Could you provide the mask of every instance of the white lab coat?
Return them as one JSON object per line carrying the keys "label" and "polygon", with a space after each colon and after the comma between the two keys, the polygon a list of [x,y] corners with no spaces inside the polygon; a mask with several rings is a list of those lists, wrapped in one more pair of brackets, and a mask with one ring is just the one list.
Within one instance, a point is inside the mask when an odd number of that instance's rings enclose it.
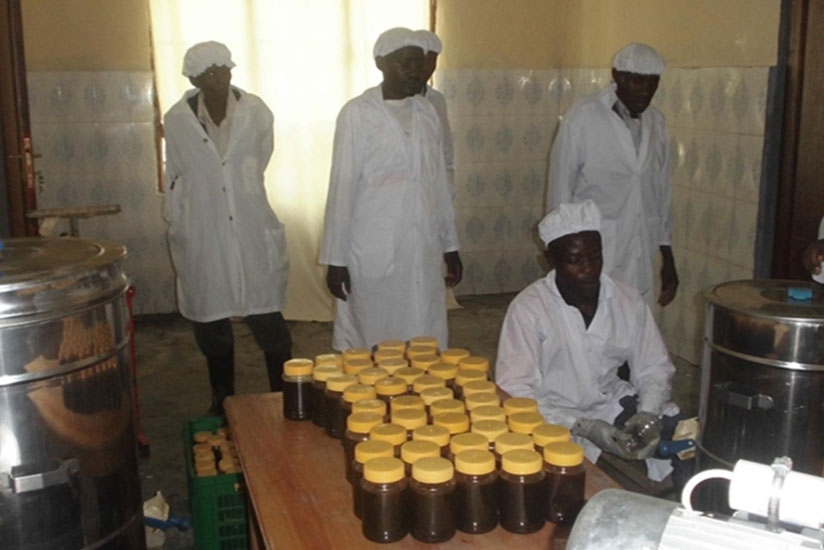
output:
{"label": "white lab coat", "polygon": [[[611,423],[623,409],[619,402],[623,396],[639,394],[638,409],[656,414],[675,414],[679,410],[669,401],[674,368],[649,308],[635,289],[614,280],[602,272],[598,306],[590,325],[586,327],[580,311],[566,303],[557,288],[554,269],[546,277],[535,282],[519,293],[509,306],[501,329],[495,372],[498,385],[513,396],[530,397],[538,401],[541,414],[550,422],[571,428],[577,418],[599,419]],[[588,459],[595,463],[601,450],[587,440],[579,438]],[[626,361],[630,366],[630,382],[618,378],[617,370]]]}
{"label": "white lab coat", "polygon": [[333,340],[333,348],[340,350],[350,347],[369,347],[385,339],[406,339],[419,335],[430,335],[437,338],[441,347],[448,345],[442,254],[459,249],[457,235],[441,145],[441,132],[437,115],[431,104],[419,95],[411,98],[413,112],[410,137],[406,137],[397,118],[386,106],[379,86],[368,90],[345,105],[338,115],[320,258],[320,264],[347,267],[351,278],[351,292],[346,302],[337,300]]}
{"label": "white lab coat", "polygon": [[601,233],[603,241],[604,271],[614,278],[636,287],[648,304],[653,302],[653,263],[655,251],[662,245],[671,245],[671,176],[667,127],[663,114],[651,105],[641,114],[642,132],[641,142],[637,153],[629,130],[624,122],[612,109],[617,97],[612,83],[598,94],[582,99],[570,109],[560,127],[552,149],[550,169],[550,187],[547,196],[547,211],[565,202],[580,202],[590,198],[598,205],[602,215]]}
{"label": "white lab coat", "polygon": [[264,172],[273,151],[273,115],[261,99],[236,88],[231,88],[238,98],[232,121],[231,135],[226,154],[222,159],[186,100],[199,92],[191,89],[165,114],[166,166],[164,216],[168,223],[169,246],[177,277],[178,308],[183,316],[196,322],[207,322],[229,317],[268,313],[283,310],[289,265],[284,228],[269,205],[264,186]]}
{"label": "white lab coat", "polygon": [[428,85],[424,95],[433,105],[440,121],[442,133],[442,145],[447,175],[452,196],[454,197],[455,193],[454,178],[454,149],[450,125],[448,120],[446,100],[442,93]]}

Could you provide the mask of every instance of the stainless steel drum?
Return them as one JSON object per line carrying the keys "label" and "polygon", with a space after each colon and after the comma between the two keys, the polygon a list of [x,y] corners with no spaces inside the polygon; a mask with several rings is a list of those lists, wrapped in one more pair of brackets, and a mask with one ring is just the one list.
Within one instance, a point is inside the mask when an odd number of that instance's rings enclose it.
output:
{"label": "stainless steel drum", "polygon": [[142,506],[138,475],[129,348],[128,317],[124,295],[128,282],[121,268],[126,249],[115,243],[76,239],[13,239],[2,241],[0,252],[0,546],[5,550],[143,548]]}
{"label": "stainless steel drum", "polygon": [[[738,458],[769,464],[775,456],[791,456],[796,471],[821,475],[824,462],[824,287],[806,281],[748,280],[724,283],[705,290],[704,297],[707,302],[702,372],[700,416],[701,430],[698,440],[697,466],[699,470],[714,468],[731,469]],[[697,498],[701,509],[726,512],[726,482],[713,483],[699,487]],[[791,292],[802,298],[807,293],[810,299],[798,300],[790,296]]]}

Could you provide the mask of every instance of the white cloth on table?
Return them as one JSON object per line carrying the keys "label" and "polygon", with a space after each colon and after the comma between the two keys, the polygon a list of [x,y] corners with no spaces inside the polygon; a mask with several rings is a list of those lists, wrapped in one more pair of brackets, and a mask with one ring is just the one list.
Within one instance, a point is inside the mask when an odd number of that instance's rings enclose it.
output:
{"label": "white cloth on table", "polygon": [[431,104],[419,95],[409,98],[413,113],[410,136],[406,137],[397,118],[389,111],[379,86],[370,89],[347,103],[338,116],[335,134],[332,165],[324,225],[324,233],[319,260],[322,265],[347,266],[351,281],[351,292],[346,301],[336,300],[333,347],[340,350],[352,347],[369,347],[385,339],[406,339],[423,334],[437,337],[441,349],[448,345],[442,254],[458,250],[458,239],[441,146],[441,131],[437,115]]}
{"label": "white cloth on table", "polygon": [[652,105],[640,115],[642,130],[641,142],[637,154],[629,128],[612,109],[617,99],[612,83],[598,94],[582,99],[570,109],[561,125],[553,146],[550,163],[550,187],[547,197],[547,212],[564,202],[579,202],[591,198],[598,206],[602,214],[601,231],[605,272],[615,279],[636,287],[648,304],[653,301],[653,263],[655,251],[662,245],[671,245],[671,179],[668,135],[664,116]]}

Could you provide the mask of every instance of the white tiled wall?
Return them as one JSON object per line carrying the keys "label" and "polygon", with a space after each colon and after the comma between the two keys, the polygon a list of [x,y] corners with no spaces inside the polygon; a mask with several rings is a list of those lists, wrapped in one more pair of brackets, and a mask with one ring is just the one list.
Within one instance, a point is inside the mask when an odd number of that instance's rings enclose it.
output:
{"label": "white tiled wall", "polygon": [[[80,237],[108,239],[126,244],[129,255],[126,264],[127,272],[137,292],[135,304],[136,313],[168,312],[175,309],[173,275],[165,241],[165,225],[161,218],[161,197],[157,191],[157,162],[155,148],[151,72],[29,72],[28,82],[34,150],[43,156],[36,160],[36,170],[41,171],[43,184],[37,191],[38,208],[48,208],[119,204],[123,210],[119,215],[80,220]],[[66,231],[66,225],[57,227]]]}
{"label": "white tiled wall", "polygon": [[[599,90],[611,80],[607,69],[563,69],[542,71],[530,70],[495,71],[443,70],[436,75],[436,86],[446,95],[455,145],[456,211],[466,272],[457,292],[464,295],[518,291],[543,274],[535,226],[544,213],[548,156],[560,117],[579,97]],[[671,352],[698,363],[703,312],[700,290],[721,281],[752,277],[764,128],[768,67],[741,68],[671,69],[664,73],[654,103],[668,117],[673,155],[673,245],[682,286],[674,303],[656,313]]]}

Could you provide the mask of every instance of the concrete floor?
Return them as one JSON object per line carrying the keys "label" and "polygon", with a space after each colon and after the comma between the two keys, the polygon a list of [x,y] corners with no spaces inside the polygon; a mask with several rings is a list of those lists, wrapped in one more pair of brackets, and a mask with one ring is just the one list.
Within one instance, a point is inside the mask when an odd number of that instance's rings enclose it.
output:
{"label": "concrete floor", "polygon": [[[139,317],[136,321],[136,338],[138,379],[142,428],[150,444],[151,456],[140,463],[140,475],[144,500],[162,490],[175,515],[189,515],[182,431],[186,420],[200,416],[208,409],[210,393],[205,363],[196,346],[190,324],[177,315]],[[461,297],[462,309],[449,312],[450,343],[455,347],[466,347],[475,355],[484,356],[494,362],[499,331],[506,309],[514,294]],[[268,385],[261,353],[245,323],[234,323],[237,393],[267,392]],[[290,322],[289,326],[294,343],[293,352],[294,357],[310,357],[330,351],[332,323]],[[684,411],[695,413],[698,407],[699,371],[695,366],[675,358],[676,370],[673,399]],[[190,549],[194,547],[192,532],[181,532],[173,529],[167,532],[166,550]]]}

